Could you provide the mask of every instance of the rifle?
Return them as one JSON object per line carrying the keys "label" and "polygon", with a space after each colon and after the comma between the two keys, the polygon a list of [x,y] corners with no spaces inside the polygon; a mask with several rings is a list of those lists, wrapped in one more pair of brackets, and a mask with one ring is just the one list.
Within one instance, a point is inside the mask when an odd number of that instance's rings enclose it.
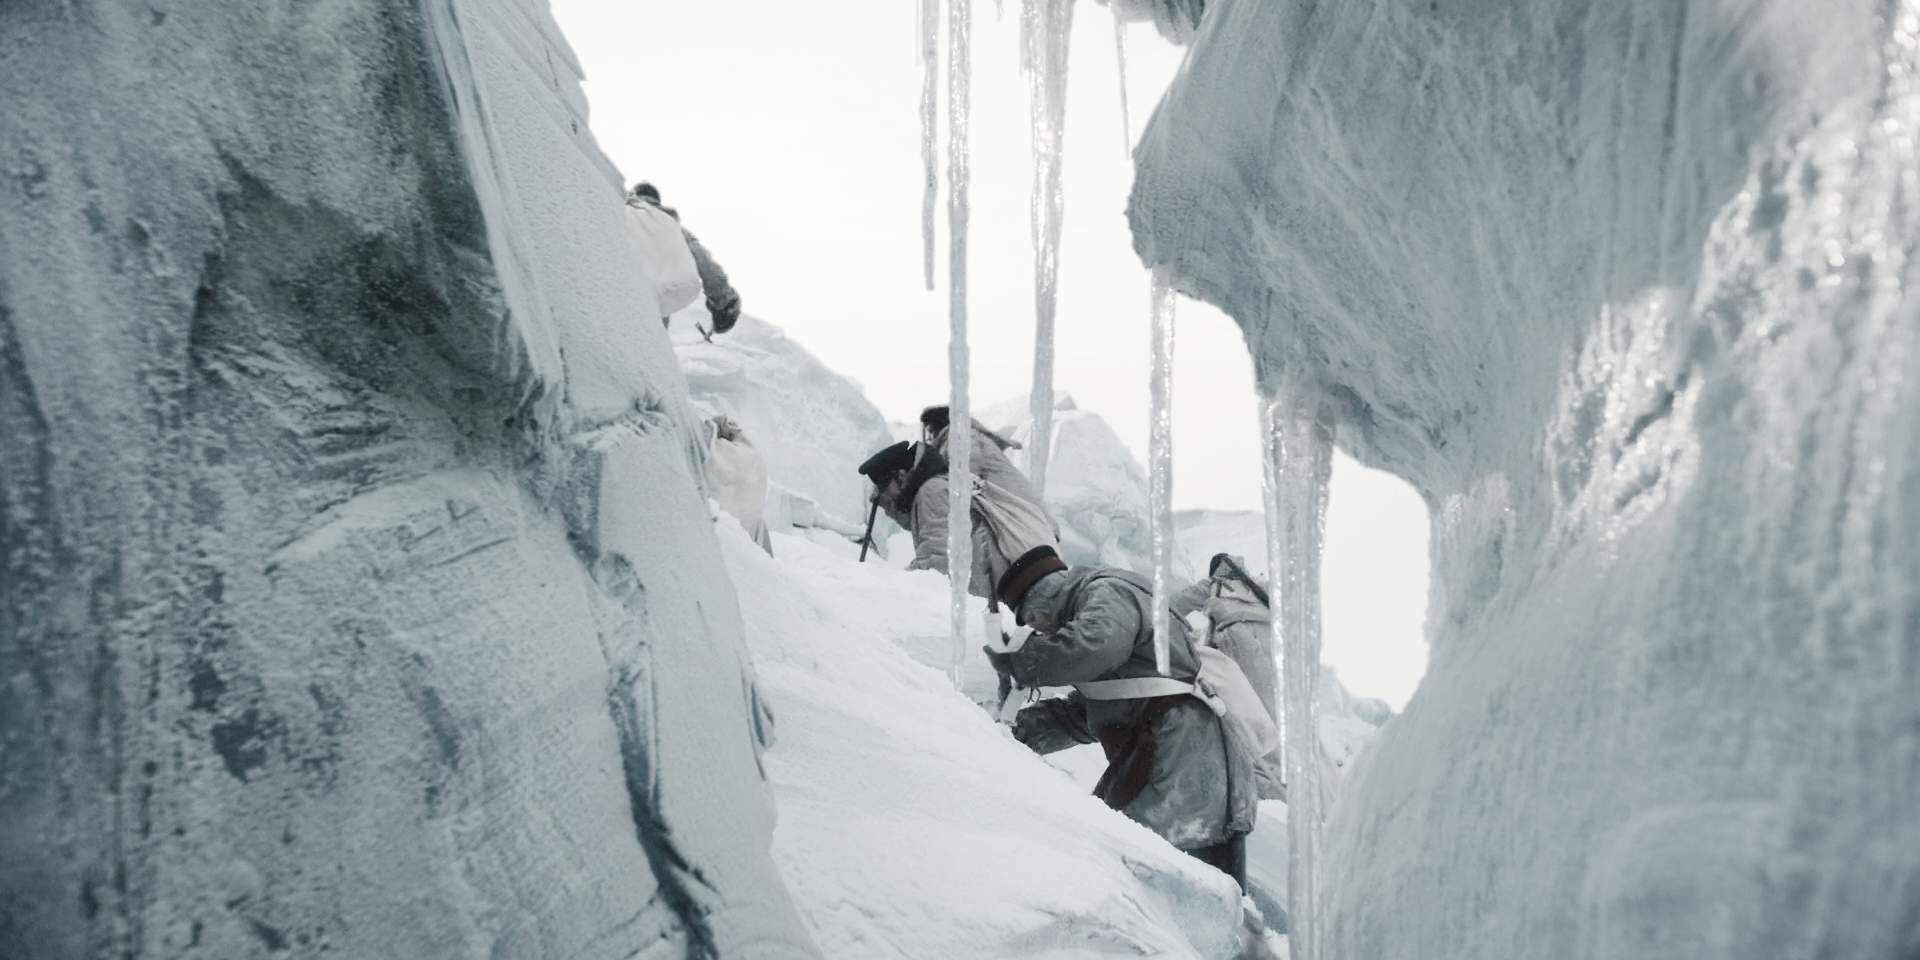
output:
{"label": "rifle", "polygon": [[862,547],[858,561],[863,563],[869,549],[872,545],[872,534],[879,506],[877,496],[871,503],[864,533],[860,542]]}

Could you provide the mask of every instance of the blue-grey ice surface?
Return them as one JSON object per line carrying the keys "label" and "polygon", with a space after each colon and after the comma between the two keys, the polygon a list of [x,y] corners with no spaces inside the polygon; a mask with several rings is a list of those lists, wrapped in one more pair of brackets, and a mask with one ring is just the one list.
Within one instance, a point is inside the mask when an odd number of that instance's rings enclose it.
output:
{"label": "blue-grey ice surface", "polygon": [[1420,689],[1361,762],[1326,825],[1323,957],[1740,958],[1915,955],[1920,949],[1920,535],[1920,383],[1909,255],[1915,240],[1920,4],[1835,0],[1327,4],[1222,0],[1209,4],[1187,60],[1141,142],[1131,216],[1144,261],[1171,266],[1181,291],[1219,305],[1245,329],[1263,389],[1307,378],[1333,403],[1343,448],[1414,483],[1432,509],[1431,667]]}

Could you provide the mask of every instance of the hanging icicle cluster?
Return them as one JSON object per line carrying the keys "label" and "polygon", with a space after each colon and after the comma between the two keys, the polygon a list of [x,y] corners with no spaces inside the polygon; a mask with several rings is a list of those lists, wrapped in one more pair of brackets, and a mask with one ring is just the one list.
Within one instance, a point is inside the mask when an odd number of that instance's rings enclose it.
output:
{"label": "hanging icicle cluster", "polygon": [[1036,498],[1044,501],[1052,428],[1054,354],[1058,264],[1064,204],[1061,172],[1072,11],[1072,0],[1023,0],[1021,62],[1028,81],[1032,147],[1031,230],[1034,254],[1035,326],[1034,374],[1029,403],[1034,426],[1029,445],[1029,475]]}
{"label": "hanging icicle cluster", "polygon": [[1290,856],[1288,920],[1290,955],[1297,960],[1317,960],[1320,954],[1319,879],[1320,826],[1325,817],[1315,716],[1320,652],[1320,566],[1334,430],[1318,389],[1293,381],[1261,405],[1269,565],[1273,587],[1272,630],[1282,646],[1282,738],[1287,783]]}

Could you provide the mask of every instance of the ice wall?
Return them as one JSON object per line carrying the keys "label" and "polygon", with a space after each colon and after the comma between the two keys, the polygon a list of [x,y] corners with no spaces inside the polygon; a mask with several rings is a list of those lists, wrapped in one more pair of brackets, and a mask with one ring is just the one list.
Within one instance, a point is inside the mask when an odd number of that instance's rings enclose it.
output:
{"label": "ice wall", "polygon": [[621,232],[618,179],[588,135],[577,67],[539,0],[263,0],[250,4],[14,3],[0,13],[0,600],[0,956],[774,957],[815,955],[767,854],[774,813],[757,758],[761,724],[737,605],[699,488],[684,382]]}
{"label": "ice wall", "polygon": [[1223,0],[1209,5],[1188,61],[1143,139],[1131,216],[1144,260],[1171,265],[1181,289],[1219,305],[1243,325],[1267,390],[1294,374],[1316,379],[1339,409],[1338,438],[1359,459],[1410,479],[1432,506],[1431,668],[1417,696],[1367,754],[1327,824],[1327,955],[1338,957],[1913,957],[1920,946],[1920,581],[1920,398],[1908,252],[1914,242],[1917,6],[1908,0],[1673,0],[1396,3]]}

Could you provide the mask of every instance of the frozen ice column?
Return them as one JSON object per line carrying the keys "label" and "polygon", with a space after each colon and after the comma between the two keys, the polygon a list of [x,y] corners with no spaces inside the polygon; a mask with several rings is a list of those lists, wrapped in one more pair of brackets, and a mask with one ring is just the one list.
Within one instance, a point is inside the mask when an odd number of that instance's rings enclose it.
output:
{"label": "frozen ice column", "polygon": [[1291,957],[1295,960],[1320,960],[1319,871],[1320,827],[1326,811],[1321,808],[1317,732],[1313,722],[1320,650],[1320,563],[1334,429],[1318,388],[1289,376],[1277,395],[1262,403],[1269,569],[1276,601],[1272,606],[1273,630],[1282,643],[1282,731],[1287,790],[1290,859],[1288,878],[1288,932]]}
{"label": "frozen ice column", "polygon": [[960,685],[962,664],[967,650],[966,604],[972,568],[969,370],[967,331],[967,286],[968,158],[970,54],[970,0],[949,0],[949,108],[950,398],[947,455],[949,459],[948,567],[951,590],[952,648],[949,673],[957,690]]}
{"label": "frozen ice column", "polygon": [[1171,598],[1173,591],[1171,567],[1175,533],[1171,505],[1172,463],[1171,417],[1174,334],[1174,296],[1167,267],[1153,269],[1150,297],[1151,333],[1150,431],[1149,442],[1149,513],[1151,532],[1156,671],[1166,676],[1170,669]]}
{"label": "frozen ice column", "polygon": [[1029,85],[1033,172],[1031,204],[1031,226],[1034,255],[1035,312],[1035,354],[1030,406],[1034,425],[1029,444],[1029,473],[1036,500],[1043,502],[1051,446],[1055,321],[1057,301],[1058,255],[1064,206],[1061,173],[1072,0],[1023,0],[1022,63]]}

